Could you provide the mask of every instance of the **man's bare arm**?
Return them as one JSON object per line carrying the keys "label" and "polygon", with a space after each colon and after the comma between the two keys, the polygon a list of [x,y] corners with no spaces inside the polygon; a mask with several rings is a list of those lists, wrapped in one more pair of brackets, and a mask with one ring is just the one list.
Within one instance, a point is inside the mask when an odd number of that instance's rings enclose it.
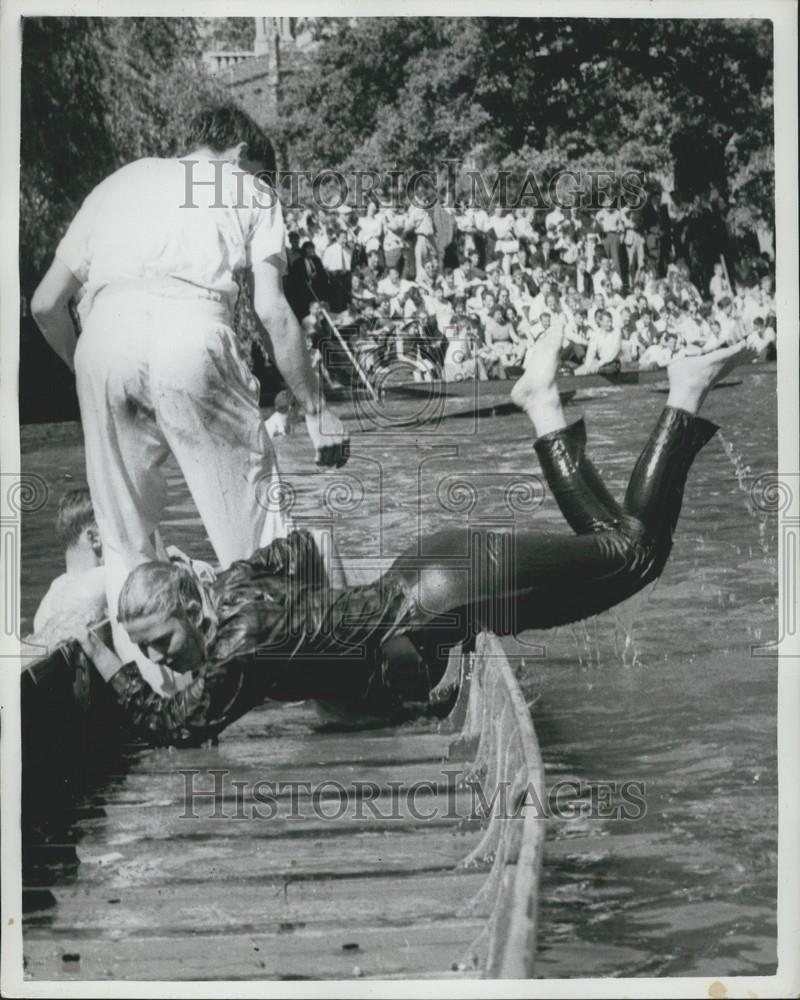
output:
{"label": "man's bare arm", "polygon": [[77,340],[73,322],[69,310],[69,301],[77,295],[82,284],[62,261],[55,257],[52,264],[34,293],[31,302],[31,313],[48,344],[70,369],[74,371],[74,356]]}
{"label": "man's bare arm", "polygon": [[279,262],[275,259],[254,263],[252,271],[254,310],[262,326],[265,345],[284,379],[304,412],[308,431],[315,448],[317,464],[329,466],[340,466],[346,463],[349,453],[349,439],[339,418],[328,410],[320,388],[319,378],[311,363],[304,332],[284,295]]}

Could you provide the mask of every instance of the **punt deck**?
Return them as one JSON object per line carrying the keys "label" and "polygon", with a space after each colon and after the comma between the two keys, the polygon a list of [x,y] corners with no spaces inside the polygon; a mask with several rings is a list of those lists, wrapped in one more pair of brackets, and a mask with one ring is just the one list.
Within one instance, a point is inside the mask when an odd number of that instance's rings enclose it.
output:
{"label": "punt deck", "polygon": [[[480,635],[474,653],[451,660],[463,681],[450,716],[356,731],[321,720],[314,703],[264,705],[227,730],[213,748],[159,751],[124,744],[109,752],[93,744],[92,759],[105,752],[113,763],[105,775],[68,796],[27,835],[24,865],[24,951],[26,976],[33,980],[217,980],[399,978],[525,978],[533,975],[538,889],[545,823],[526,803],[544,800],[543,767],[530,715],[507,658],[495,636]],[[47,709],[47,685],[28,685],[23,741],[39,744]],[[50,752],[38,763],[28,754],[22,787],[41,786]],[[53,688],[62,707],[70,685],[85,692],[87,680],[65,681]],[[72,732],[86,734],[86,717]]]}

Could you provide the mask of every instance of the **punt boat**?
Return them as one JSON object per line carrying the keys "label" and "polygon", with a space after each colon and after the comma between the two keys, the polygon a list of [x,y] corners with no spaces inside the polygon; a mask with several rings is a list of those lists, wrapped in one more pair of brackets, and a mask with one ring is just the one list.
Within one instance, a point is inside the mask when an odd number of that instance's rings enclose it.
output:
{"label": "punt boat", "polygon": [[[209,980],[529,978],[534,974],[538,889],[545,825],[535,803],[545,802],[543,766],[528,707],[497,637],[481,633],[470,653],[453,652],[444,681],[459,692],[444,720],[421,714],[395,725],[373,720],[369,729],[314,703],[265,703],[225,731],[215,746],[184,750],[148,749],[128,741],[84,662],[66,647],[31,665],[23,674],[24,905],[23,938],[25,973],[30,980]],[[102,739],[94,725],[98,712],[103,714]]]}

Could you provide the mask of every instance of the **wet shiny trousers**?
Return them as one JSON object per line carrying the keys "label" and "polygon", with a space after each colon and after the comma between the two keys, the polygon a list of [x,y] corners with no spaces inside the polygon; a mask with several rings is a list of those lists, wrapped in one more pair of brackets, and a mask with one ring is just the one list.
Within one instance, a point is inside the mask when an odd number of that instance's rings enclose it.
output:
{"label": "wet shiny trousers", "polygon": [[[668,559],[688,473],[695,456],[717,431],[717,425],[676,408],[664,408],[633,470],[621,504],[612,497],[587,456],[585,427],[582,420],[538,439],[534,446],[548,485],[573,534],[541,533],[516,528],[505,531],[462,528],[441,530],[421,540],[420,545],[402,555],[384,577],[385,584],[400,581],[413,605],[403,630],[429,668],[442,663],[448,649],[459,642],[468,644],[477,632],[487,628],[500,635],[553,627],[583,619],[619,604],[658,577]],[[392,657],[408,656],[402,642],[386,644],[387,681],[392,672]]]}

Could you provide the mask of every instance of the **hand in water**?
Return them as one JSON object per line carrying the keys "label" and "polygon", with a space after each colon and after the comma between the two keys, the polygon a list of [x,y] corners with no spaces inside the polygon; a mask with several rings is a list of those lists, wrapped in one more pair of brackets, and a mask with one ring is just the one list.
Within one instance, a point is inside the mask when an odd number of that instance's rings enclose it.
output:
{"label": "hand in water", "polygon": [[306,414],[305,419],[307,429],[315,450],[315,463],[320,466],[333,467],[342,467],[349,459],[350,444],[349,437],[340,419],[331,411],[324,406],[317,414]]}

